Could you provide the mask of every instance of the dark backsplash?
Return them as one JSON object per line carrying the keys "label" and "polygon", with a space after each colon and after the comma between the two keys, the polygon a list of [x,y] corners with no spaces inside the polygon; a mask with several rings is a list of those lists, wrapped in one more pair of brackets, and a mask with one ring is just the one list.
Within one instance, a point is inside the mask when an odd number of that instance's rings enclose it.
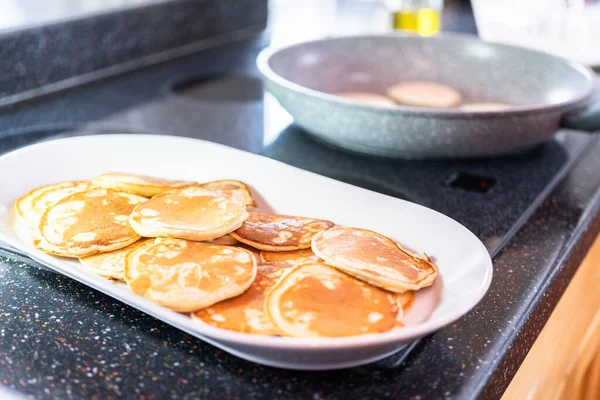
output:
{"label": "dark backsplash", "polygon": [[201,49],[215,46],[249,37],[265,28],[267,17],[267,0],[172,0],[41,26],[0,34],[0,105],[13,103],[39,95],[161,61]]}

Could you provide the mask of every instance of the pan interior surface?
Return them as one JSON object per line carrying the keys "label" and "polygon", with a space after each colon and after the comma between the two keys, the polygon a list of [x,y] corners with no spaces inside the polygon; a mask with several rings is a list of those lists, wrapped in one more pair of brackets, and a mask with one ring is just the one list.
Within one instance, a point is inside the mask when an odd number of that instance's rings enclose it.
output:
{"label": "pan interior surface", "polygon": [[460,36],[441,36],[433,38],[389,35],[385,36],[363,36],[335,38],[298,44],[280,50],[272,54],[267,61],[268,66],[283,85],[300,85],[299,91],[307,89],[330,94],[345,92],[369,92],[385,94],[388,87],[402,81],[422,80],[442,83],[458,89],[463,96],[463,102],[496,102],[519,106],[550,106],[577,102],[587,97],[593,87],[593,76],[587,69],[557,57],[531,50],[507,45],[487,43],[477,39]]}

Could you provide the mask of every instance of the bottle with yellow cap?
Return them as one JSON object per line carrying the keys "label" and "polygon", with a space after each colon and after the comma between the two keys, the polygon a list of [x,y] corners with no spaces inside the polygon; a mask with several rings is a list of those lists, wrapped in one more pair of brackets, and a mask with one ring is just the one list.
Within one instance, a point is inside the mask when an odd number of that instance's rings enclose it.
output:
{"label": "bottle with yellow cap", "polygon": [[392,21],[392,25],[394,29],[412,32],[424,36],[432,36],[439,32],[441,27],[441,15],[443,7],[443,0],[386,0],[387,6],[391,13]]}

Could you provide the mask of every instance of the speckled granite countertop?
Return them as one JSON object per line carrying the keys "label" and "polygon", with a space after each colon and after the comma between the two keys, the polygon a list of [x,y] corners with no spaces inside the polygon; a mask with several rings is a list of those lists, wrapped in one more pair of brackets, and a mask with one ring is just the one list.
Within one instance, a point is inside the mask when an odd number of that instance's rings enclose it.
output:
{"label": "speckled granite countertop", "polygon": [[[321,145],[306,137],[269,96],[263,97],[254,64],[254,56],[266,42],[259,40],[216,49],[177,61],[91,85],[0,112],[0,152],[45,137],[108,131],[156,132],[207,139],[263,155],[385,193],[415,201],[444,212],[474,230],[494,255],[494,278],[489,292],[480,304],[464,318],[419,342],[403,361],[393,368],[364,367],[331,372],[296,372],[264,367],[236,358],[87,287],[15,257],[0,256],[0,396],[44,398],[256,399],[498,398],[509,383],[600,230],[600,142],[592,136],[570,132],[560,132],[555,141],[527,154],[487,162],[409,163],[352,156]],[[447,173],[456,170],[492,176],[498,181],[492,190],[484,194],[451,189],[440,183]]]}

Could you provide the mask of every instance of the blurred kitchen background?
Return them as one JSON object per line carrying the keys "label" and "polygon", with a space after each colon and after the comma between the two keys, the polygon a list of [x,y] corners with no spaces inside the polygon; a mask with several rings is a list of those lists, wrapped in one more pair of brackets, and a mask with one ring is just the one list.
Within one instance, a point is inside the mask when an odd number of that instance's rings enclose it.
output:
{"label": "blurred kitchen background", "polygon": [[316,38],[326,36],[365,33],[386,33],[395,30],[411,31],[426,36],[434,34],[440,29],[444,31],[477,34],[484,40],[520,45],[545,51],[576,60],[589,65],[600,65],[600,47],[591,39],[600,37],[600,1],[595,0],[392,0],[271,0],[271,15],[277,15],[271,28],[273,46],[304,40],[309,36]]}
{"label": "blurred kitchen background", "polygon": [[242,0],[236,1],[180,0],[0,0],[0,53],[4,62],[0,67],[0,105],[18,103],[45,93],[55,92],[79,84],[190,54],[206,48],[254,37],[264,26],[264,12],[268,10],[267,30],[262,34],[262,45],[279,46],[322,37],[366,33],[384,33],[396,30],[428,36],[447,31],[478,35],[484,40],[514,44],[538,49],[569,58],[595,68],[600,67],[600,47],[594,44],[600,36],[600,0],[341,0]]}
{"label": "blurred kitchen background", "polygon": [[[600,38],[600,0],[365,0],[270,0],[269,5],[271,41],[274,46],[325,36],[353,34],[369,32],[382,33],[403,29],[425,35],[435,34],[439,30],[479,34],[482,39],[532,47],[574,59],[589,65],[600,65],[600,46],[594,46],[592,38]],[[0,34],[39,25],[146,5],[169,2],[161,0],[0,0]]]}

